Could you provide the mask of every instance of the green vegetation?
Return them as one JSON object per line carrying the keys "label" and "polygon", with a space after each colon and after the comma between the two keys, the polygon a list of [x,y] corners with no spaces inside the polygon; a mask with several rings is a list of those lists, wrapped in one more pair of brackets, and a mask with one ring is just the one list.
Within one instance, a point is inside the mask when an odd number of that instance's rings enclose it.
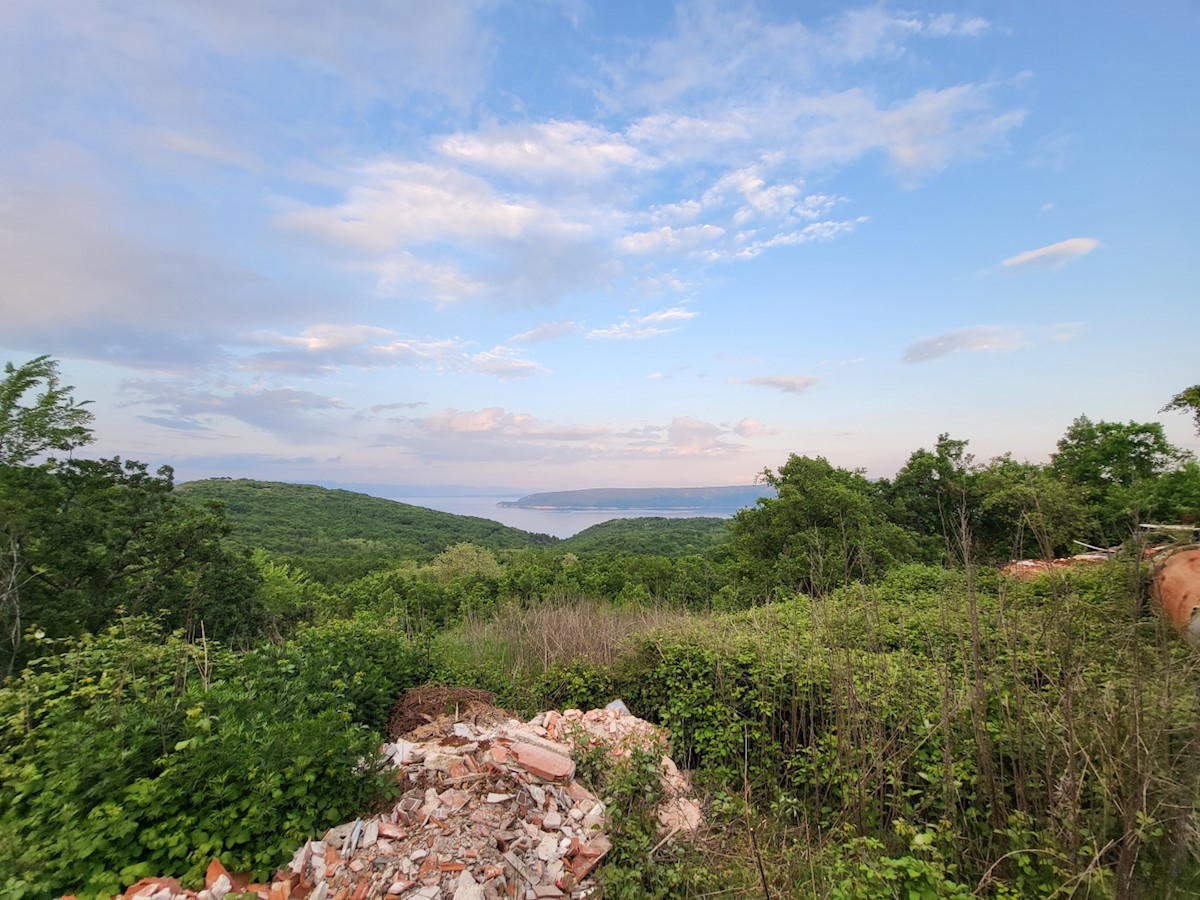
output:
{"label": "green vegetation", "polygon": [[730,537],[725,519],[706,517],[674,519],[661,517],[641,517],[626,519],[615,519],[592,526],[561,542],[561,548],[582,555],[601,553],[628,553],[677,557],[705,552],[728,541]]}
{"label": "green vegetation", "polygon": [[[657,788],[654,759],[580,761],[609,810],[614,847],[601,872],[607,897],[765,896],[948,898],[1182,897],[1200,894],[1200,659],[1149,608],[1137,524],[1152,516],[1181,521],[1200,512],[1200,469],[1153,425],[1074,421],[1046,466],[1001,457],[980,465],[949,435],[914,453],[894,479],[875,481],[819,458],[794,456],[762,478],[776,493],[724,524],[719,520],[617,520],[562,542],[347,492],[260,482],[216,480],[175,488],[170,471],[125,461],[46,458],[87,445],[89,419],[46,357],[8,370],[0,388],[0,638],[0,895],[17,898],[108,896],[151,871],[195,883],[210,858],[263,878],[303,839],[388,799],[388,783],[371,763],[390,704],[404,689],[433,681],[486,688],[517,711],[600,705],[620,695],[635,713],[670,728],[673,758],[691,771],[706,801],[707,830],[693,842],[660,843],[651,814]],[[1110,562],[1018,582],[994,567],[1013,556],[1069,553],[1075,539],[1126,545]]]}
{"label": "green vegetation", "polygon": [[1189,387],[1177,394],[1163,407],[1162,412],[1171,411],[1180,411],[1189,413],[1193,416],[1197,433],[1200,434],[1200,384]]}
{"label": "green vegetation", "polygon": [[180,495],[200,502],[219,501],[224,504],[231,545],[246,549],[261,548],[300,565],[320,581],[344,581],[400,559],[429,560],[452,543],[469,542],[492,549],[529,547],[554,542],[553,537],[534,535],[482,518],[455,515],[342,490],[332,490],[313,485],[218,478],[180,484]]}

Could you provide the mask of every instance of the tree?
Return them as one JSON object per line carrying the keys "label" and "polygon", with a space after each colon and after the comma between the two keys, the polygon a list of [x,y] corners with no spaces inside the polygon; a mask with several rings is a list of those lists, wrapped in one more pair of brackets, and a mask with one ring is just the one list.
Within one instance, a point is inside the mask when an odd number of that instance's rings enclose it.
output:
{"label": "tree", "polygon": [[[22,466],[47,450],[69,451],[90,442],[92,414],[72,398],[73,387],[60,384],[57,362],[44,354],[20,366],[7,361],[0,385],[0,622],[5,632],[3,640],[14,649],[19,646],[23,624],[21,609],[22,592],[35,575],[25,566],[23,540],[15,521],[25,515],[24,503],[13,495],[10,474],[13,467]],[[0,676],[7,674],[6,667],[0,664]]]}
{"label": "tree", "polygon": [[22,639],[25,629],[35,625],[52,639],[101,629],[121,614],[159,614],[162,625],[231,642],[244,642],[259,635],[266,614],[261,605],[261,578],[249,559],[235,556],[223,542],[228,531],[221,506],[183,503],[173,492],[173,472],[165,465],[152,475],[145,464],[117,459],[36,459],[51,450],[71,451],[90,442],[92,416],[60,381],[56,362],[44,356],[18,367],[8,363],[0,387],[0,679],[25,661]]}
{"label": "tree", "polygon": [[973,457],[965,451],[969,441],[953,439],[947,433],[939,434],[934,452],[922,448],[914,452],[892,481],[884,485],[885,494],[891,503],[893,517],[911,533],[921,546],[927,562],[936,562],[948,552],[952,536],[960,525],[960,517],[967,504],[967,498],[973,479],[972,469]]}
{"label": "tree", "polygon": [[1015,460],[1007,453],[975,472],[975,485],[978,507],[978,520],[975,530],[979,548],[985,558],[993,562],[1030,556],[1052,557],[1078,551],[1072,541],[1091,532],[1087,499],[1083,489],[1069,480],[1058,477],[1049,467]]}
{"label": "tree", "polygon": [[5,377],[0,383],[0,466],[23,465],[47,450],[69,451],[89,443],[93,439],[89,426],[93,419],[91,412],[83,408],[88,401],[78,402],[70,395],[74,388],[60,383],[57,362],[44,354],[20,366],[7,361],[4,371]]}
{"label": "tree", "polygon": [[891,561],[912,559],[915,549],[908,533],[887,518],[885,503],[877,487],[860,472],[834,467],[826,459],[792,455],[778,471],[764,470],[760,478],[777,490],[777,497],[761,499],[756,507],[739,511],[731,525],[736,547],[744,559],[766,565],[765,577],[773,584],[820,595],[836,585],[859,579],[869,579],[881,573]]}
{"label": "tree", "polygon": [[259,575],[249,560],[232,553],[223,541],[227,528],[220,506],[188,504],[173,493],[173,472],[166,466],[151,474],[144,463],[116,459],[74,459],[45,465],[0,467],[0,534],[15,551],[0,562],[7,583],[16,582],[0,612],[4,638],[0,645],[0,677],[25,660],[20,648],[23,629],[34,625],[53,638],[101,630],[122,613],[159,615],[164,628],[184,628],[190,637],[204,635],[230,643],[245,643],[259,635],[264,621]]}
{"label": "tree", "polygon": [[1200,434],[1200,383],[1187,388],[1174,396],[1170,402],[1162,408],[1161,412],[1175,411],[1190,412],[1194,417],[1194,422],[1197,434]]}
{"label": "tree", "polygon": [[1092,422],[1087,416],[1081,416],[1074,421],[1058,444],[1050,465],[1055,473],[1083,489],[1099,523],[1098,532],[1091,536],[1093,540],[1114,543],[1124,540],[1131,526],[1148,511],[1148,499],[1158,478],[1175,469],[1191,455],[1168,442],[1160,423],[1140,423]]}

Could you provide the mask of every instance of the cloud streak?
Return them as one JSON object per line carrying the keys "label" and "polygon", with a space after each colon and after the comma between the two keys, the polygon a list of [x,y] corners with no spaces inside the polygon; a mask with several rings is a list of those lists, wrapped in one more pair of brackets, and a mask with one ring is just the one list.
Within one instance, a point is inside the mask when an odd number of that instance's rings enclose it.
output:
{"label": "cloud streak", "polygon": [[1066,240],[1017,254],[1002,261],[999,265],[1011,271],[1024,271],[1042,268],[1058,269],[1073,260],[1089,254],[1099,247],[1099,240],[1087,237],[1080,237]]}
{"label": "cloud streak", "polygon": [[673,307],[642,315],[634,314],[607,328],[593,329],[585,336],[590,339],[619,340],[641,340],[678,331],[682,323],[696,317],[695,312],[682,307]]}
{"label": "cloud streak", "polygon": [[961,351],[972,351],[1011,352],[1029,346],[1029,341],[1022,330],[997,326],[975,326],[920,339],[909,344],[904,353],[903,360],[907,363],[922,363]]}
{"label": "cloud streak", "polygon": [[758,376],[745,379],[745,383],[772,388],[791,394],[800,394],[804,393],[816,385],[820,380],[819,376],[807,375],[778,375],[774,376]]}

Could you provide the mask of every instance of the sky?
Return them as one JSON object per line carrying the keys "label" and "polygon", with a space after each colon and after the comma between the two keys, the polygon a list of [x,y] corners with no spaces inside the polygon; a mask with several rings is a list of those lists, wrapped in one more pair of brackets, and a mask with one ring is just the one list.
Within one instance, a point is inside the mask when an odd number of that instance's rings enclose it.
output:
{"label": "sky", "polygon": [[218,476],[392,485],[456,484],[521,490],[746,484],[796,452],[886,477],[946,431],[984,461],[1002,453],[1044,462],[1074,418],[1162,423],[1176,445],[1200,450],[1189,417],[1158,410],[1199,377],[1199,150],[1200,6],[1191,0],[895,4],[617,0],[345,0],[172,0],[168,3],[0,1],[0,362],[50,354],[96,416],[94,453],[174,466],[179,480]]}

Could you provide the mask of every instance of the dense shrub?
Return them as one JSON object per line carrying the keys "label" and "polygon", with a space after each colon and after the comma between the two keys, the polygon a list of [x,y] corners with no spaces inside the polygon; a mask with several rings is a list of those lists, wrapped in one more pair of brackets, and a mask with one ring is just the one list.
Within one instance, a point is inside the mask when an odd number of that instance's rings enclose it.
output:
{"label": "dense shrub", "polygon": [[302,631],[295,641],[239,655],[217,646],[186,643],[179,634],[162,641],[158,623],[132,618],[100,634],[64,641],[0,692],[0,894],[17,899],[78,890],[84,896],[108,896],[148,873],[174,875],[195,883],[214,855],[232,869],[264,876],[283,862],[298,842],[369,807],[385,786],[376,765],[379,728],[394,697],[423,678],[422,652],[382,623],[350,621]]}

